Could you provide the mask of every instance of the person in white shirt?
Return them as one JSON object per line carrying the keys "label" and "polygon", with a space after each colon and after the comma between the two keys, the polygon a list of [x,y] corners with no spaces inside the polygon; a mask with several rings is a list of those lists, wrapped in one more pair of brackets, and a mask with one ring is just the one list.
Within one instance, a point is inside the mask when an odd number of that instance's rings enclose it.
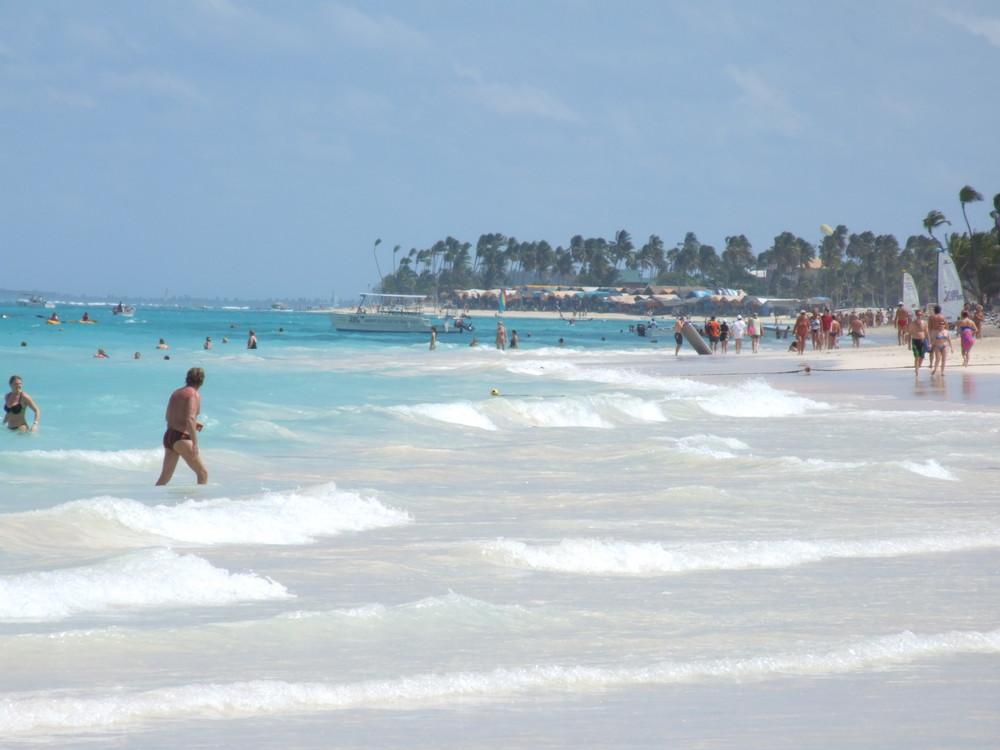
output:
{"label": "person in white shirt", "polygon": [[738,315],[735,322],[730,327],[731,336],[734,344],[736,354],[740,354],[741,350],[743,338],[747,331],[747,327],[742,315]]}

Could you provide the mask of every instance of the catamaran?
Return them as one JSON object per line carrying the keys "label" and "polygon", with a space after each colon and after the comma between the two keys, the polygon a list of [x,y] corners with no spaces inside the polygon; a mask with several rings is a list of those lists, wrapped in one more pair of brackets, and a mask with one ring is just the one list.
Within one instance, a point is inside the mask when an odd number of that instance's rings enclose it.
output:
{"label": "catamaran", "polygon": [[953,322],[958,320],[965,305],[961,282],[956,268],[950,254],[947,250],[939,247],[938,258],[937,291],[937,298],[943,314],[949,321]]}
{"label": "catamaran", "polygon": [[902,295],[901,300],[905,308],[912,316],[916,310],[920,308],[918,291],[916,285],[912,276],[904,270],[902,273]]}
{"label": "catamaran", "polygon": [[55,304],[46,300],[40,296],[34,295],[25,298],[21,298],[16,301],[19,306],[27,307],[51,309],[56,308]]}
{"label": "catamaran", "polygon": [[362,293],[360,304],[350,310],[334,310],[328,313],[334,328],[339,331],[394,333],[430,333],[432,326],[440,333],[473,329],[464,319],[433,310],[427,304],[427,297],[420,295]]}

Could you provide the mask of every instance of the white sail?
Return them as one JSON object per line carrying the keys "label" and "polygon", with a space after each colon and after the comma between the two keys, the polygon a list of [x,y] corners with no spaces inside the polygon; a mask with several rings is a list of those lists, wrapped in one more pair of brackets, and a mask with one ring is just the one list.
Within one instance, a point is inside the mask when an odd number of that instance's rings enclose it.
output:
{"label": "white sail", "polygon": [[911,275],[907,272],[903,270],[902,287],[902,295],[901,299],[906,310],[913,314],[919,307],[919,298],[917,289],[914,281]]}
{"label": "white sail", "polygon": [[938,258],[938,303],[941,307],[942,312],[949,321],[957,321],[965,304],[960,280],[953,261],[949,253],[943,249],[939,249]]}

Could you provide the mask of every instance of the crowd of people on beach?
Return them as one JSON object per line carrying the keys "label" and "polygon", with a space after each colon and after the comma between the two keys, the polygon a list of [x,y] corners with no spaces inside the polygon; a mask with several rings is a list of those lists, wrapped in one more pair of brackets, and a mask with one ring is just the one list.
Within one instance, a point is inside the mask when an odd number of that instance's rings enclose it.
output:
{"label": "crowd of people on beach", "polygon": [[953,323],[943,315],[941,305],[934,305],[933,313],[926,317],[923,310],[916,309],[913,314],[900,302],[894,317],[898,345],[908,347],[913,351],[915,377],[919,377],[919,372],[927,355],[932,376],[938,372],[944,376],[948,354],[955,351],[950,329],[953,328],[960,343],[963,366],[968,367],[972,349],[976,341],[982,338],[985,321],[985,313],[981,305],[966,305]]}

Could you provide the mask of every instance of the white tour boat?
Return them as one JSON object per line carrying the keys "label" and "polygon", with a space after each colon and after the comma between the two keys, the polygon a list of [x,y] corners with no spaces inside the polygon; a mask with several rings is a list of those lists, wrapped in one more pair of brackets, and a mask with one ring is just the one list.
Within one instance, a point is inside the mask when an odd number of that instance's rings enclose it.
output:
{"label": "white tour boat", "polygon": [[471,326],[462,319],[436,312],[428,307],[426,296],[420,295],[361,293],[361,302],[354,308],[329,311],[329,315],[334,328],[339,331],[397,333],[429,333],[433,325],[440,334],[464,329],[472,330]]}
{"label": "white tour boat", "polygon": [[26,298],[21,298],[17,300],[17,305],[25,307],[53,309],[56,307],[54,303],[50,302],[39,296],[30,296]]}

